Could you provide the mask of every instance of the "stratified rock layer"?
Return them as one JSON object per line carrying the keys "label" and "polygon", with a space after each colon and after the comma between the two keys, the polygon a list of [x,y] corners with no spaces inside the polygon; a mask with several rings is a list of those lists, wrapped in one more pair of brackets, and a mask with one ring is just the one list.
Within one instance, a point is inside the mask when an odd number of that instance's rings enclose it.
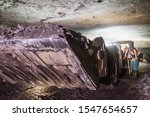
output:
{"label": "stratified rock layer", "polygon": [[13,30],[9,28],[0,31],[0,82],[1,82],[17,86],[21,84],[23,86],[30,87],[35,85],[44,84],[51,86],[56,86],[62,88],[62,87],[71,88],[79,87],[82,88],[88,88],[94,90],[96,87],[91,78],[86,72],[82,66],[80,61],[68,43],[66,39],[66,33],[70,32],[61,26],[50,24],[44,24],[46,25],[34,26],[21,27],[19,24],[17,29]]}

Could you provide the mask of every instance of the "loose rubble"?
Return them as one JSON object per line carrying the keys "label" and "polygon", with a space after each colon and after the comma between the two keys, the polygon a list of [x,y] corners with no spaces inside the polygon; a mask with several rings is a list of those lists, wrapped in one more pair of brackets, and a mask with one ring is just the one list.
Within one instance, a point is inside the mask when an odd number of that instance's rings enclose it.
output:
{"label": "loose rubble", "polygon": [[131,93],[134,97],[136,99],[145,100],[149,100],[150,98],[150,74],[149,74],[146,73],[142,75],[138,80],[139,81],[134,82],[130,87],[129,89],[129,93]]}

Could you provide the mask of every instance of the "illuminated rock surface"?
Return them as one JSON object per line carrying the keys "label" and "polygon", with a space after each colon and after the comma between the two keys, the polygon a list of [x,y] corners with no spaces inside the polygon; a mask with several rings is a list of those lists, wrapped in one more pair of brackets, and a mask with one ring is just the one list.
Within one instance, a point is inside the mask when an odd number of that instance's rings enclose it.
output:
{"label": "illuminated rock surface", "polygon": [[[66,88],[64,89],[56,87],[55,86],[68,87],[73,86],[71,87],[96,88],[91,81],[83,82],[87,75],[83,75],[84,78],[81,81],[81,77],[69,81],[65,74],[63,77],[67,84],[61,82],[60,77],[63,71],[70,77],[66,70],[70,69],[76,73],[78,72],[75,67],[75,63],[79,63],[78,59],[69,59],[70,61],[66,60],[67,57],[62,50],[69,52],[68,56],[74,55],[73,51],[68,48],[69,44],[66,44],[66,39],[62,29],[58,31],[53,30],[57,30],[57,26],[53,29],[47,29],[52,31],[49,37],[49,33],[41,32],[42,27],[39,26],[39,29],[33,31],[31,25],[25,30],[23,26],[18,26],[17,30],[13,31],[9,28],[3,32],[0,30],[1,36],[0,43],[0,99],[149,99],[149,92],[150,56],[149,50],[150,44],[150,30],[149,26],[150,20],[150,0],[101,0],[101,2],[98,0],[31,0],[0,0],[0,29],[4,27],[15,26],[19,24],[23,25],[30,24],[38,24],[50,22],[66,26],[72,29],[80,32],[89,38],[93,39],[98,36],[102,36],[106,40],[111,42],[118,40],[131,40],[135,41],[136,45],[144,54],[144,62],[140,64],[140,72],[141,74],[138,80],[128,79],[129,76],[125,75],[115,87],[101,84],[98,90],[94,91],[90,91],[87,89],[83,89],[79,88],[71,89]],[[57,51],[62,57],[55,60],[66,62],[63,64],[55,64],[45,65],[50,63],[48,56],[49,57],[50,52],[53,59],[53,51]],[[55,39],[59,38],[63,44],[53,44],[47,45],[46,43],[47,48],[41,49],[37,49],[43,45],[38,44],[43,42],[43,36],[46,41],[52,43],[51,39]],[[61,74],[53,74],[57,78],[53,79],[49,78],[52,74],[49,72],[49,68],[55,73],[55,69],[60,70]],[[80,50],[84,47],[83,43],[74,44],[72,43],[73,46],[80,46],[79,52],[74,50],[75,54],[85,52]],[[33,48],[29,47],[29,50],[20,50],[23,48],[32,45],[38,45]],[[54,45],[58,45],[57,48],[61,48],[60,50],[50,49]],[[70,64],[74,61],[74,68],[70,68]],[[81,66],[79,71],[85,71]],[[4,45],[6,44],[11,45],[11,48]],[[45,58],[42,62],[40,56]],[[99,81],[94,80],[97,84],[99,84]],[[87,56],[82,57],[83,61]],[[75,74],[72,76],[75,77],[79,75]],[[17,60],[18,56],[22,59]],[[16,44],[20,46],[16,48]],[[4,50],[5,47],[6,52],[1,51]],[[53,87],[49,87],[52,85],[56,85]],[[82,35],[76,34],[80,37]],[[15,66],[13,69],[11,65]],[[30,81],[31,76],[33,79]],[[48,40],[44,37],[48,37]],[[4,42],[3,39],[7,39]],[[10,42],[6,41],[10,39]],[[49,63],[45,63],[46,60]],[[57,82],[53,81],[57,79]],[[19,51],[15,50],[19,49]],[[13,84],[17,82],[17,84]]]}
{"label": "illuminated rock surface", "polygon": [[[67,32],[71,34],[71,32],[67,30],[60,26],[49,24],[39,26],[33,26],[23,27],[19,26],[16,30],[7,29],[1,32],[0,47],[0,77],[2,82],[8,84],[6,83],[16,86],[21,85],[27,88],[36,85],[43,85],[56,86],[61,88],[65,87],[66,88],[74,88],[76,87],[93,89],[93,91],[96,87],[88,74],[87,74],[79,60],[69,45],[66,39],[66,34]],[[73,36],[72,34],[72,38],[76,38]],[[78,39],[80,40],[80,36]]]}

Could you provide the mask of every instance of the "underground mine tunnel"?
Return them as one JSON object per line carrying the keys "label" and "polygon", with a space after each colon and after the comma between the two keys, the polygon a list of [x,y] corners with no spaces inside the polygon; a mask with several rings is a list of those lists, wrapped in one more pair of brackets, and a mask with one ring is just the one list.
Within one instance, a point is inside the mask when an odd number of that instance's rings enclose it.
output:
{"label": "underground mine tunnel", "polygon": [[[25,99],[32,100],[30,99],[42,100],[46,99],[51,100],[55,100],[64,99],[73,100],[84,99],[91,100],[95,99],[100,100],[121,100],[150,99],[150,20],[150,0],[68,0],[20,0],[1,0],[0,3],[0,99],[10,100],[13,99]],[[125,68],[123,68],[123,58],[122,51],[125,46],[137,48],[138,53],[143,53],[143,60],[139,62],[138,74],[135,78],[135,74],[130,74],[131,69],[129,63],[131,62],[126,62]]]}

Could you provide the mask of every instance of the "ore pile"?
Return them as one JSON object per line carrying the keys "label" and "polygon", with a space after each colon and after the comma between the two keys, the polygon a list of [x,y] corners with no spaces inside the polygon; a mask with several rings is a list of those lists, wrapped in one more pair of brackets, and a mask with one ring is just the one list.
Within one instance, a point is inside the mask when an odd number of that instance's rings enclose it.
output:
{"label": "ore pile", "polygon": [[[87,54],[84,54],[85,46],[85,41],[82,35],[73,31],[68,30],[61,26],[50,24],[45,24],[38,26],[25,26],[25,27],[18,25],[17,29],[7,28],[0,31],[0,81],[2,84],[6,83],[7,90],[8,91],[4,92],[9,94],[9,90],[14,86],[15,88],[19,84],[24,87],[23,90],[32,86],[45,84],[51,86],[56,86],[60,88],[64,87],[67,88],[77,87],[84,88],[94,89],[96,87],[88,73],[85,70],[76,53],[72,47],[71,43],[75,45],[82,53],[82,57]],[[88,59],[89,54],[88,56],[84,59]],[[17,88],[16,89],[17,91],[21,91]],[[5,87],[2,88],[5,89]]]}
{"label": "ore pile", "polygon": [[150,74],[143,74],[137,82],[133,83],[129,89],[129,94],[131,94],[135,97],[132,98],[136,99],[145,100],[149,100],[150,98]]}

